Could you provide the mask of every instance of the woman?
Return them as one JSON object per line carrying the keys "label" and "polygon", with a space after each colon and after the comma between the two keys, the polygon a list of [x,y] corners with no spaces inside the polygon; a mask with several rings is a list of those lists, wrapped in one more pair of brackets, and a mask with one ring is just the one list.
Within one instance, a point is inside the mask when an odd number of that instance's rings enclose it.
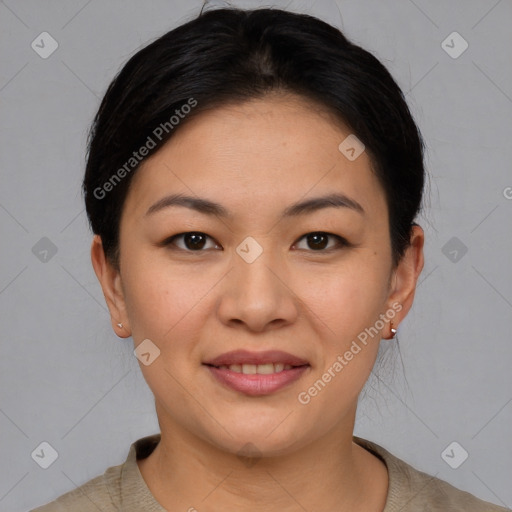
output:
{"label": "woman", "polygon": [[373,367],[381,338],[391,339],[410,309],[423,263],[424,232],[414,221],[420,209],[424,181],[423,142],[397,84],[375,57],[347,40],[338,30],[312,17],[275,10],[212,10],[164,35],[131,58],[110,86],[94,121],[83,188],[88,216],[95,235],[91,249],[92,263],[103,290],[117,336],[133,338],[142,373],[154,395],[161,433],[135,441],[125,462],[38,510],[209,511],[217,510],[433,511],[505,511],[418,471],[372,442],[353,436],[358,397]]}

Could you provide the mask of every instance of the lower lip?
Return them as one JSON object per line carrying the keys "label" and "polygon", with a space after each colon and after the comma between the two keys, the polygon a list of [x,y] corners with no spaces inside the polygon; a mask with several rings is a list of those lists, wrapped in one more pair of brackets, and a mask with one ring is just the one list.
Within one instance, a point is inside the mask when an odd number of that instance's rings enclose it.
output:
{"label": "lower lip", "polygon": [[228,369],[222,369],[212,366],[207,366],[208,369],[215,378],[223,384],[236,391],[252,396],[258,396],[271,394],[289,385],[299,379],[310,366],[305,365],[271,374],[245,374],[232,371]]}

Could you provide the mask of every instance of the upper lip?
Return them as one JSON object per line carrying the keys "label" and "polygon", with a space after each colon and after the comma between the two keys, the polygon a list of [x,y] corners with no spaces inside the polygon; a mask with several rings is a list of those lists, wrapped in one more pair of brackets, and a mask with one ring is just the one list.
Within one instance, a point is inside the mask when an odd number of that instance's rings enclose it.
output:
{"label": "upper lip", "polygon": [[253,352],[245,350],[237,350],[222,354],[214,358],[204,362],[203,364],[215,366],[239,364],[252,364],[256,365],[261,364],[275,363],[288,364],[292,366],[301,366],[310,364],[307,361],[291,354],[277,350],[273,350],[258,352]]}

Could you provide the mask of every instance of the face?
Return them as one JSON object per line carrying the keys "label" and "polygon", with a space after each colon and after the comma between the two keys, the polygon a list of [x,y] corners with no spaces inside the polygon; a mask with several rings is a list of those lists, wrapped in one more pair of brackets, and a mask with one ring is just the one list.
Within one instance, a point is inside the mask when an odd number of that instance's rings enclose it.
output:
{"label": "face", "polygon": [[337,147],[351,133],[313,105],[297,97],[276,95],[203,113],[179,129],[170,141],[137,170],[124,206],[120,227],[120,272],[100,263],[101,253],[93,249],[93,260],[115,323],[123,321],[123,335],[132,334],[136,348],[144,339],[147,364],[140,363],[141,370],[155,397],[161,428],[183,432],[235,454],[247,443],[253,443],[261,453],[281,454],[317,441],[330,432],[351,431],[358,396],[374,364],[381,336],[389,336],[391,320],[396,327],[409,309],[421,264],[421,250],[408,253],[397,269],[392,266],[386,199],[365,152],[351,161]]}

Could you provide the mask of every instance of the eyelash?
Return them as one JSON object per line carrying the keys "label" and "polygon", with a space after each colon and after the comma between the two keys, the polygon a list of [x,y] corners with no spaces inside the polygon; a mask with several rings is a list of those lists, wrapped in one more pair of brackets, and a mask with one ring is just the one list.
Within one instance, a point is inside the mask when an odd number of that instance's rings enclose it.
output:
{"label": "eyelash", "polygon": [[[312,249],[298,249],[301,250],[308,250],[309,252],[322,253],[328,253],[348,247],[352,246],[347,240],[340,236],[335,234],[321,231],[315,231],[307,233],[299,238],[294,244],[295,245],[300,241],[311,235],[321,235],[336,239],[337,246],[324,249],[320,249],[316,250]],[[199,235],[204,236],[211,240],[215,240],[213,238],[202,232],[192,231],[190,232],[185,232],[174,235],[164,240],[160,245],[165,247],[174,245],[176,250],[192,253],[194,252],[198,253],[203,252],[210,249],[191,250],[187,248],[182,248],[175,245],[176,240],[187,235]],[[220,245],[216,241],[215,244]]]}

